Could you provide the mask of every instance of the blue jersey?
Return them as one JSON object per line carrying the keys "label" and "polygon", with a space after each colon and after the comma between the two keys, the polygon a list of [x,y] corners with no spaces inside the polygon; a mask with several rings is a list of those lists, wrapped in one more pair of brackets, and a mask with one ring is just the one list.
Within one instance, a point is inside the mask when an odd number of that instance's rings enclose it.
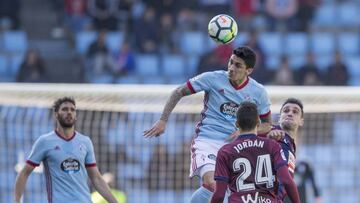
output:
{"label": "blue jersey", "polygon": [[53,203],[79,202],[84,203],[91,203],[90,191],[87,183],[88,177],[87,172],[85,167],[92,167],[96,165],[93,146],[90,138],[77,132],[69,139],[65,139],[55,131],[51,132],[41,136],[37,139],[27,160],[27,163],[34,166],[38,166],[42,162],[43,162],[46,181],[46,186],[48,198],[48,202]]}
{"label": "blue jersey", "polygon": [[236,130],[235,121],[236,123],[236,113],[241,102],[247,101],[254,102],[257,106],[260,117],[264,117],[270,114],[270,101],[264,87],[253,79],[249,77],[246,80],[240,87],[234,87],[229,80],[227,71],[215,71],[213,72],[205,72],[189,80],[187,84],[190,90],[194,93],[202,91],[205,91],[204,102],[204,107],[201,113],[201,121],[197,124],[196,133],[198,137],[219,140],[225,140],[232,133]]}

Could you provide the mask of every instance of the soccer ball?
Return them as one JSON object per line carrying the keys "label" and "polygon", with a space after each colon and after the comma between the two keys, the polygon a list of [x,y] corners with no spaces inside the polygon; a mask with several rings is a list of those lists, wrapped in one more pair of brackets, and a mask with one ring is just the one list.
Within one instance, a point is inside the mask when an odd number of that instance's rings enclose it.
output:
{"label": "soccer ball", "polygon": [[216,16],[211,19],[208,25],[208,32],[210,37],[216,42],[221,44],[225,44],[229,43],[234,40],[237,34],[238,30],[237,24],[235,20],[230,16],[225,14],[221,14]]}

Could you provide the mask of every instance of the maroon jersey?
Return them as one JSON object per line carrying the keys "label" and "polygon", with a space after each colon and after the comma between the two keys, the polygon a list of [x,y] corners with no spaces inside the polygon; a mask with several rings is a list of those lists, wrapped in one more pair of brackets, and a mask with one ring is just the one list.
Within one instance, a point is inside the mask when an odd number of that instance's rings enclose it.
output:
{"label": "maroon jersey", "polygon": [[231,143],[225,145],[218,151],[215,172],[215,181],[224,181],[228,183],[231,194],[229,198],[229,203],[233,203],[237,202],[242,203],[252,203],[265,202],[273,203],[277,202],[277,198],[276,189],[278,184],[275,177],[277,169],[287,166],[286,158],[280,146],[276,141],[266,138],[259,137],[254,134],[244,134]]}

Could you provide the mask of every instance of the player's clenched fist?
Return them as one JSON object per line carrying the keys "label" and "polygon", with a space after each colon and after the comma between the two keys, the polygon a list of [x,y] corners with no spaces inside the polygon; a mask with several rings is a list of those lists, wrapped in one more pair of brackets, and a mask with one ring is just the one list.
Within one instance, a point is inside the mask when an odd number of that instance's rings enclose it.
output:
{"label": "player's clenched fist", "polygon": [[279,140],[283,139],[285,135],[285,131],[281,130],[272,130],[267,134],[267,138],[268,137],[272,139]]}

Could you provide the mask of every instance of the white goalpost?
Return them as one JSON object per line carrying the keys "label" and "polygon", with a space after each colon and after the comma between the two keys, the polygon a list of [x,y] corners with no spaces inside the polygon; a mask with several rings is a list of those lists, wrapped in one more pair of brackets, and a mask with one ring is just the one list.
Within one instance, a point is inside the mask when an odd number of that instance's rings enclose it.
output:
{"label": "white goalpost", "polygon": [[[143,138],[142,133],[157,120],[170,93],[177,86],[159,85],[129,85],[41,84],[22,84],[2,83],[0,89],[0,202],[11,202],[16,173],[23,164],[36,138],[54,128],[51,106],[54,100],[63,96],[72,96],[77,100],[78,116],[76,127],[78,131],[90,137],[94,144],[97,163],[102,173],[111,171],[116,177],[116,187],[126,193],[129,203],[182,203],[187,202],[191,194],[198,186],[198,179],[188,179],[190,159],[189,144],[194,133],[195,125],[200,119],[199,114],[202,108],[203,93],[184,98],[175,109],[169,120],[165,134],[158,138],[148,139]],[[360,188],[357,180],[360,176],[359,154],[360,134],[360,87],[326,87],[266,86],[271,99],[273,117],[275,121],[282,102],[289,97],[295,97],[303,100],[305,113],[305,126],[301,129],[297,159],[309,161],[315,170],[315,177],[325,203],[336,203],[340,202],[355,203],[360,202]],[[45,182],[41,168],[30,176],[24,195],[24,202],[37,203],[47,202],[46,195]]]}

